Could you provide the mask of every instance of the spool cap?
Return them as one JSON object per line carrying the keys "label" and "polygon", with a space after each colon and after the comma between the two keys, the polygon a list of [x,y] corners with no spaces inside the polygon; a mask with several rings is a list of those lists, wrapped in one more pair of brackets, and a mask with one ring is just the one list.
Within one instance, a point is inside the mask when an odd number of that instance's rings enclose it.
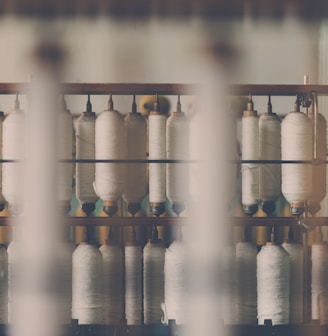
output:
{"label": "spool cap", "polygon": [[312,216],[314,216],[319,212],[321,208],[320,203],[314,202],[308,202],[307,207],[308,210]]}
{"label": "spool cap", "polygon": [[86,113],[92,113],[92,105],[90,99],[90,94],[88,94],[88,98],[86,106]]}
{"label": "spool cap", "polygon": [[20,108],[20,101],[19,103],[18,93],[16,93],[15,104],[14,110],[15,108],[15,110],[19,110]]}
{"label": "spool cap", "polygon": [[185,206],[184,202],[175,202],[172,204],[172,208],[173,210],[177,215],[178,216],[184,211],[185,207]]}
{"label": "spool cap", "polygon": [[128,203],[127,208],[129,212],[132,216],[136,216],[134,215],[141,210],[141,204],[139,203]]}
{"label": "spool cap", "polygon": [[156,226],[155,225],[152,233],[152,237],[150,241],[152,243],[153,243],[157,244],[161,242],[161,241],[158,237],[158,231]]}
{"label": "spool cap", "polygon": [[263,202],[262,207],[262,209],[266,214],[268,216],[274,212],[276,208],[275,203],[274,201],[270,201],[266,202]]}
{"label": "spool cap", "polygon": [[252,217],[258,210],[258,206],[257,204],[254,204],[250,205],[243,205],[243,210],[246,215]]}
{"label": "spool cap", "polygon": [[95,204],[93,203],[86,203],[82,204],[82,209],[84,213],[88,216],[90,216],[90,215],[95,209]]}
{"label": "spool cap", "polygon": [[254,110],[254,105],[251,94],[250,93],[249,98],[247,105],[247,110],[244,110],[243,115],[243,117],[246,117],[257,116],[257,111]]}
{"label": "spool cap", "polygon": [[104,205],[103,209],[106,214],[111,217],[117,212],[118,208],[117,204],[113,205]]}
{"label": "spool cap", "polygon": [[136,95],[133,95],[132,111],[132,113],[137,113],[137,108],[136,99]]}
{"label": "spool cap", "polygon": [[272,227],[270,235],[270,241],[265,244],[267,245],[276,245],[276,240],[275,227]]}
{"label": "spool cap", "polygon": [[151,213],[155,215],[157,217],[158,217],[164,213],[165,211],[165,203],[150,203],[150,209]]}
{"label": "spool cap", "polygon": [[110,92],[108,103],[108,110],[110,111],[114,110],[114,106],[112,96],[112,95]]}
{"label": "spool cap", "polygon": [[294,111],[296,112],[300,112],[300,104],[299,97],[300,96],[296,95],[296,99],[294,105]]}
{"label": "spool cap", "polygon": [[154,104],[154,111],[159,112],[160,112],[160,105],[158,93],[156,95],[156,100]]}
{"label": "spool cap", "polygon": [[299,216],[303,214],[305,210],[305,204],[302,202],[295,202],[290,204],[290,213],[295,216]]}

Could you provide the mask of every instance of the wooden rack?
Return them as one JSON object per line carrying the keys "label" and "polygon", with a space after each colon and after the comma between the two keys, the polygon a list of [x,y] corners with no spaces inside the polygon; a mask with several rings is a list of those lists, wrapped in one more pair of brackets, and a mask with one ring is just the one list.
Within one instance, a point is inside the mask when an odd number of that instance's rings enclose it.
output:
{"label": "wooden rack", "polygon": [[[114,95],[152,95],[156,94],[165,95],[196,95],[201,93],[201,86],[196,84],[170,84],[104,83],[67,83],[62,85],[62,93],[70,95],[106,95],[110,93]],[[67,217],[58,219],[64,221],[67,226],[146,226],[150,225],[163,226],[188,225],[188,218],[178,217],[162,217],[158,218],[152,217]],[[231,85],[228,91],[230,96],[242,96],[250,94],[254,96],[293,96],[297,94],[305,96],[313,94],[328,96],[328,85],[250,85]],[[316,323],[307,323],[300,326],[274,326],[270,325],[260,326],[225,326],[226,334],[230,336],[265,335],[280,335],[284,336],[295,335],[326,335],[328,331],[328,326],[321,326]],[[328,217],[321,217],[300,219],[295,217],[236,217],[227,219],[227,223],[237,226],[296,226],[305,224],[309,227],[320,226],[328,226]],[[156,335],[154,326],[143,326],[139,328],[128,328],[123,331],[113,327],[94,326],[72,326],[63,334],[72,336],[77,335],[93,336],[112,335]],[[0,83],[0,94],[27,94],[30,83]],[[8,217],[0,217],[0,226],[11,225],[13,219]],[[166,328],[160,335],[177,335],[176,330]],[[237,161],[232,164],[240,163],[243,161]],[[163,159],[163,163],[169,162]]]}
{"label": "wooden rack", "polygon": [[[150,83],[62,83],[62,92],[69,95],[82,95],[86,94],[97,95],[104,95],[111,93],[114,95],[151,95],[157,93],[163,95],[194,95],[199,94],[202,87],[198,84],[188,84],[178,83],[174,84],[160,83],[148,84]],[[241,96],[251,94],[255,96],[264,96],[268,95],[277,96],[293,96],[297,94],[308,94],[315,91],[318,95],[328,95],[328,85],[298,85],[288,84],[284,85],[258,84],[238,84],[230,86],[228,91],[230,95],[237,95]],[[6,94],[27,93],[30,83],[0,83],[0,94]]]}

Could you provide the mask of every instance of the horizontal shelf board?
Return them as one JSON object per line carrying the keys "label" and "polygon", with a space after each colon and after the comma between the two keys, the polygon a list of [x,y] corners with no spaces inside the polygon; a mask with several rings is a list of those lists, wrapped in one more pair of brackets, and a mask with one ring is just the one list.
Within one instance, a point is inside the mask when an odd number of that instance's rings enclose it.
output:
{"label": "horizontal shelf board", "polygon": [[[57,221],[61,221],[69,226],[147,226],[151,225],[160,226],[170,226],[183,225],[188,223],[188,218],[184,217],[158,217],[160,218],[152,217],[59,217]],[[0,217],[0,226],[6,226],[10,225],[15,222],[18,218],[8,217]]]}
{"label": "horizontal shelf board", "polygon": [[[179,94],[184,95],[196,95],[200,90],[200,86],[195,84],[184,84],[176,83],[178,84],[155,83],[63,83],[61,90],[64,93],[70,95],[109,95],[110,93],[114,95],[154,95],[157,93],[161,95],[175,95]],[[7,94],[26,93],[31,83],[0,83],[0,94]]]}
{"label": "horizontal shelf board", "polygon": [[278,96],[294,96],[297,94],[308,94],[314,92],[320,95],[328,95],[328,85],[308,85],[280,84],[276,85],[266,84],[240,84],[231,86],[229,91],[231,95],[247,95],[249,94],[263,96],[269,95]]}
{"label": "horizontal shelf board", "polygon": [[[187,163],[187,164],[192,163],[198,163],[201,161],[197,160],[186,160],[164,159],[97,159],[91,160],[93,159],[67,159],[65,160],[58,160],[58,162],[65,163],[117,163],[121,164],[126,163],[126,164],[133,163],[138,163],[142,164],[149,163],[168,163],[172,164]],[[11,163],[24,162],[23,160],[0,159],[0,163]]]}
{"label": "horizontal shelf board", "polygon": [[328,226],[328,217],[321,217],[309,218],[303,219],[305,218],[289,217],[233,217],[229,219],[233,225],[238,226],[292,226],[303,225],[299,222],[303,222],[310,227],[315,226]]}
{"label": "horizontal shelf board", "polygon": [[[170,226],[185,225],[189,223],[190,219],[186,217],[158,217],[160,218],[152,217],[75,217],[59,217],[57,221],[62,221],[65,225],[72,226],[147,226],[151,225],[162,226]],[[236,226],[286,226],[301,225],[299,221],[303,221],[310,227],[318,225],[319,226],[328,226],[328,217],[317,217],[313,218],[299,219],[296,217],[230,217],[227,221]],[[17,219],[12,217],[0,217],[0,226],[7,226],[12,224]]]}
{"label": "horizontal shelf board", "polygon": [[186,217],[158,217],[160,218],[152,217],[88,217],[66,217],[62,220],[64,220],[65,224],[72,226],[83,226],[87,225],[94,226],[146,226],[150,225],[161,226],[172,226],[186,224],[188,220]]}
{"label": "horizontal shelf board", "polygon": [[[114,95],[154,95],[157,93],[161,95],[194,95],[202,92],[202,86],[198,84],[176,83],[177,84],[159,83],[62,83],[62,92],[69,95],[107,95],[111,93]],[[229,87],[228,91],[230,95],[247,95],[249,94],[261,96],[271,95],[276,96],[293,96],[297,94],[307,94],[314,92],[320,95],[328,95],[328,85],[319,85],[279,84],[234,84]],[[30,83],[0,83],[0,94],[6,94],[27,93]]]}
{"label": "horizontal shelf board", "polygon": [[327,164],[328,162],[328,160],[230,160],[229,163],[240,164],[310,164],[314,165]]}

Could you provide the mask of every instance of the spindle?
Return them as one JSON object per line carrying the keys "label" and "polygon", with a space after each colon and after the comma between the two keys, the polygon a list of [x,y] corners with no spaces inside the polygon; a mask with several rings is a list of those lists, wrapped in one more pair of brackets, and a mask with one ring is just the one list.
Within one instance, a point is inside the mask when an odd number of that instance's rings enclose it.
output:
{"label": "spindle", "polygon": [[[189,158],[189,123],[184,112],[181,111],[180,95],[178,96],[177,111],[173,112],[167,120],[166,129],[166,147],[167,159],[186,160]],[[188,196],[188,168],[186,164],[172,164],[168,163],[166,169],[166,185],[167,195],[172,205],[173,211],[179,216],[184,209]]]}
{"label": "spindle", "polygon": [[[108,103],[108,109],[100,113],[96,120],[96,135],[95,139],[96,149],[96,160],[126,159],[126,134],[123,117],[114,107],[114,106],[111,94]],[[111,163],[96,163],[95,182],[95,193],[103,200],[104,210],[109,216],[113,216],[117,212],[118,206],[117,202],[124,192],[126,180],[126,168],[125,164]]]}
{"label": "spindle", "polygon": [[[157,94],[157,99],[154,105],[154,110],[150,113],[148,121],[149,123],[149,159],[166,160],[166,116],[162,114],[161,115],[159,101]],[[159,216],[165,211],[166,191],[166,168],[165,164],[159,163],[149,163],[149,196],[150,210],[154,215]]]}
{"label": "spindle", "polygon": [[[298,99],[297,97],[294,107],[294,111],[289,113],[284,119],[282,123],[281,135],[282,160],[313,160],[313,138],[312,125],[310,120],[305,114],[300,112]],[[308,164],[282,164],[282,192],[290,205],[290,212],[294,215],[301,215],[304,211],[306,202],[309,200],[312,194],[312,165]]]}
{"label": "spindle", "polygon": [[[243,112],[242,123],[242,160],[259,160],[259,127],[257,113],[254,109],[253,99],[250,94],[246,110]],[[242,201],[244,213],[250,216],[254,215],[257,211],[258,207],[257,203],[259,199],[259,168],[258,164],[242,164]]]}
{"label": "spindle", "polygon": [[[144,160],[146,159],[147,133],[147,123],[140,113],[137,113],[137,106],[135,100],[135,94],[133,97],[132,112],[127,114],[124,120],[127,136],[127,159]],[[128,211],[134,216],[141,208],[141,203],[146,193],[147,182],[146,179],[146,165],[141,163],[131,163],[127,165],[127,174],[126,187],[123,196],[127,204]]]}

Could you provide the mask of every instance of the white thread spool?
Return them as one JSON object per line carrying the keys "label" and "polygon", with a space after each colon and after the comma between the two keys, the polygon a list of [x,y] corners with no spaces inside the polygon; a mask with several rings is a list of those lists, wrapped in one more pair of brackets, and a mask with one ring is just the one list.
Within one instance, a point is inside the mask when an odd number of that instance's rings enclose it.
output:
{"label": "white thread spool", "polygon": [[[259,160],[259,124],[257,114],[257,112],[253,110],[253,101],[250,99],[247,110],[243,112],[242,123],[242,160]],[[259,168],[258,164],[242,164],[242,202],[244,210],[246,214],[253,215],[257,210],[257,202],[259,198]]]}
{"label": "white thread spool", "polygon": [[248,325],[257,324],[257,281],[256,277],[257,259],[257,246],[250,242],[238,242],[236,246],[236,259],[238,295],[237,296],[237,315],[238,313],[237,322],[239,324]]}
{"label": "white thread spool", "polygon": [[[111,96],[108,105],[108,110],[103,111],[96,119],[96,136],[95,140],[96,146],[96,160],[115,160],[126,159],[126,134],[123,116],[117,111],[113,109],[113,102]],[[126,168],[125,164],[113,163],[96,163],[95,188],[96,193],[104,202],[104,211],[111,216],[115,214],[117,210],[117,202],[122,195],[125,189],[126,175]]]}
{"label": "white thread spool", "polygon": [[226,246],[222,249],[221,260],[222,288],[221,304],[222,310],[221,314],[223,322],[227,325],[234,324],[238,324],[237,307],[237,278],[236,255],[236,250],[235,246]]}
{"label": "white thread spool", "polygon": [[[313,181],[312,179],[313,187],[313,191],[310,198],[308,203],[309,207],[309,211],[314,215],[319,210],[321,201],[325,198],[326,194],[326,164],[321,164],[319,165],[315,165],[312,167],[313,173]],[[327,137],[327,123],[325,118],[322,114],[318,113],[317,116],[317,159],[325,161],[326,159]]]}
{"label": "white thread spool", "polygon": [[104,311],[104,323],[111,325],[119,325],[122,320],[124,312],[123,306],[124,300],[124,294],[123,283],[124,279],[123,260],[123,252],[120,246],[108,242],[100,247],[99,249],[102,255],[103,265],[103,279]]}
{"label": "white thread spool", "polygon": [[[166,159],[166,116],[159,112],[159,104],[158,97],[155,106],[154,111],[151,111],[148,119],[149,127],[149,160],[162,160]],[[159,216],[161,214],[165,211],[166,191],[166,165],[161,163],[149,163],[149,199],[151,210],[154,214]]]}
{"label": "white thread spool", "polygon": [[[145,160],[147,158],[146,154],[147,138],[147,123],[140,113],[136,113],[136,105],[134,100],[132,108],[132,113],[127,114],[124,120],[127,134],[127,159]],[[146,164],[140,163],[131,163],[127,165],[127,177],[126,186],[123,197],[128,204],[128,209],[133,215],[140,210],[140,205],[146,193],[147,182],[146,179]]]}
{"label": "white thread spool", "polygon": [[165,303],[167,320],[175,320],[177,325],[181,325],[186,323],[187,319],[186,313],[188,305],[188,292],[187,288],[188,270],[187,271],[188,263],[187,255],[188,253],[186,243],[182,241],[174,241],[165,252],[165,262],[164,266],[165,284]]}
{"label": "white thread spool", "polygon": [[103,278],[102,261],[102,257],[100,252],[96,246],[86,243],[82,243],[74,250],[72,261],[72,319],[78,319],[79,324],[101,324],[103,321],[103,286],[102,282]]}
{"label": "white thread spool", "polygon": [[272,320],[272,325],[289,324],[290,296],[290,260],[287,252],[280,246],[267,243],[268,244],[263,246],[257,256],[257,283],[258,305],[258,324],[263,325],[265,320],[268,319]]}
{"label": "white thread spool", "polygon": [[59,269],[59,283],[60,293],[59,297],[60,309],[60,318],[59,320],[61,324],[70,324],[71,320],[72,298],[72,257],[75,247],[73,244],[64,242],[58,245],[58,249],[57,251],[58,255]]}
{"label": "white thread spool", "polygon": [[125,247],[125,315],[128,325],[142,325],[142,252],[141,247],[132,242],[131,244],[127,243]]}
{"label": "white thread spool", "polygon": [[[305,114],[295,111],[289,113],[282,122],[281,136],[282,160],[313,160],[313,152],[312,127],[310,119]],[[305,204],[312,194],[312,165],[308,164],[282,164],[282,192],[289,203],[291,207],[291,212],[297,214],[303,212]]]}
{"label": "white thread spool", "polygon": [[[84,159],[95,160],[95,124],[96,116],[91,110],[91,104],[88,98],[87,108],[87,112],[85,112],[76,120],[76,159]],[[76,168],[75,181],[76,185],[75,189],[77,198],[82,206],[82,209],[89,215],[94,209],[94,204],[97,200],[97,196],[94,191],[93,185],[95,177],[95,163],[76,163]]]}
{"label": "white thread spool", "polygon": [[[178,160],[187,160],[189,157],[189,122],[185,115],[181,110],[180,97],[179,97],[177,109],[177,112],[173,112],[167,120],[166,129],[166,147],[167,159]],[[166,169],[166,185],[167,195],[172,205],[173,210],[179,215],[183,210],[188,197],[188,165],[180,163],[176,164],[168,163]]]}
{"label": "white thread spool", "polygon": [[303,323],[303,248],[301,244],[294,243],[288,242],[284,242],[282,246],[288,252],[290,260],[290,315],[290,324],[299,324]]}
{"label": "white thread spool", "polygon": [[161,305],[164,301],[164,272],[165,250],[164,244],[159,240],[154,240],[147,243],[143,251],[143,260],[144,270],[143,275],[144,291],[144,324],[160,324],[162,315]]}
{"label": "white thread spool", "polygon": [[[260,116],[259,121],[259,144],[260,160],[281,160],[281,126],[280,121],[277,115],[271,111],[272,108],[270,99],[269,97],[268,112]],[[281,190],[281,165],[275,164],[263,164],[260,166],[259,179],[259,197],[263,204],[263,210],[269,215],[275,209],[274,202],[279,197]]]}
{"label": "white thread spool", "polygon": [[[19,108],[19,103],[17,97],[16,98],[15,109],[8,115],[3,122],[2,146],[2,158],[5,160],[16,160],[20,161],[24,159],[25,153],[25,118],[24,111]],[[19,162],[13,162],[9,163],[4,163],[2,169],[2,193],[11,208],[14,212],[18,211],[17,206],[19,208],[22,204],[22,197],[23,193],[21,189],[23,185],[23,164]]]}
{"label": "white thread spool", "polygon": [[[63,100],[63,105],[58,115],[58,145],[57,143],[58,159],[61,160],[69,160],[73,159],[73,120],[72,116],[66,106],[64,99]],[[59,163],[58,172],[58,201],[65,206],[69,206],[73,191],[72,189],[73,173],[73,163]]]}
{"label": "white thread spool", "polygon": [[312,245],[311,254],[312,269],[311,270],[311,283],[312,319],[317,321],[320,317],[319,304],[319,298],[321,296],[322,300],[321,300],[320,304],[322,307],[326,307],[326,311],[328,306],[328,302],[324,302],[323,299],[328,297],[320,295],[324,294],[328,292],[328,276],[327,272],[328,262],[328,248],[327,243],[319,242]]}

